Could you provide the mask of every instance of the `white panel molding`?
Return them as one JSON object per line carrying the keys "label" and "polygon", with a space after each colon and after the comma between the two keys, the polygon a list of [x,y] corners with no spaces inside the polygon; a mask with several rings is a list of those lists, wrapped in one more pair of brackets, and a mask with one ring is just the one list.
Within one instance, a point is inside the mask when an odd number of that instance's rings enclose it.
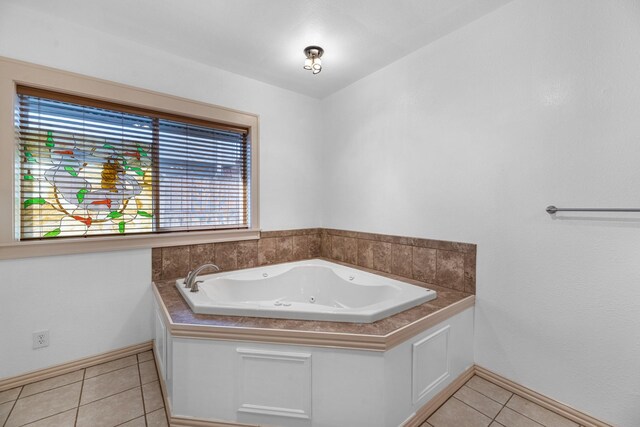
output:
{"label": "white panel molding", "polygon": [[[433,390],[450,376],[449,332],[451,327],[448,325],[430,335],[416,342],[412,346],[412,391],[413,403],[415,404],[423,399]],[[429,364],[434,351],[444,351],[444,366],[441,374],[434,379],[425,386],[421,386],[421,374],[423,373],[420,367]],[[429,346],[443,346],[436,340],[444,339],[444,348],[429,348]],[[426,358],[421,357],[423,348],[427,352]]]}
{"label": "white panel molding", "polygon": [[[241,412],[266,415],[302,419],[311,419],[312,403],[311,375],[311,353],[284,352],[245,348],[236,348],[239,358],[239,373],[237,381],[238,392],[237,411]],[[292,369],[288,371],[288,375],[298,387],[296,394],[301,397],[301,407],[286,407],[274,406],[257,402],[248,402],[247,387],[245,380],[245,375],[247,368],[247,361],[251,360],[274,361],[274,367],[273,374],[278,372],[276,362],[282,370],[282,362],[290,364]],[[269,383],[262,382],[261,386],[268,387],[272,384],[277,384],[277,380]]]}
{"label": "white panel molding", "polygon": [[154,343],[154,348],[157,355],[156,361],[162,375],[166,377],[166,365],[167,361],[166,352],[166,340],[167,342],[166,326],[165,326],[161,316],[159,310],[156,309],[155,314],[155,327],[156,337]]}

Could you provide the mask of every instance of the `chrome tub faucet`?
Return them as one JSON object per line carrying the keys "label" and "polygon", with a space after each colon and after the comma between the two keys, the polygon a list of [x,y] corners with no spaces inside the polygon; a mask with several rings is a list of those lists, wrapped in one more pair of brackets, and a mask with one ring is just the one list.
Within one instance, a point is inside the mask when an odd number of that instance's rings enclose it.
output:
{"label": "chrome tub faucet", "polygon": [[220,269],[217,265],[210,263],[204,264],[189,272],[185,280],[185,288],[191,289],[190,292],[199,292],[198,285],[203,281],[197,281],[197,276],[204,270],[208,268],[213,268],[217,271],[220,271]]}

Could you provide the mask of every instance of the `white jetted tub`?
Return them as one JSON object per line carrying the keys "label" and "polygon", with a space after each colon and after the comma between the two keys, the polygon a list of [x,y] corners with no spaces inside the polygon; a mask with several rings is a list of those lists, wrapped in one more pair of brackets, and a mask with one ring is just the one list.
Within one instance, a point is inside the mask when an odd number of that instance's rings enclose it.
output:
{"label": "white jetted tub", "polygon": [[199,276],[199,292],[192,292],[184,287],[184,279],[177,280],[176,285],[194,313],[310,320],[371,323],[421,304],[437,297],[435,291],[319,259],[309,260]]}

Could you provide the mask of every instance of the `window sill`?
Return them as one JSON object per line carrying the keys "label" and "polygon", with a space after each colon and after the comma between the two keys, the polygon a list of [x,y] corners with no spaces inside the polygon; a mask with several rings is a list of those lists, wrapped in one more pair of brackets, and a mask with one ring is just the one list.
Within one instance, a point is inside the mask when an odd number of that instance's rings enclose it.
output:
{"label": "window sill", "polygon": [[144,249],[158,247],[174,246],[220,242],[244,240],[255,240],[260,238],[260,229],[244,230],[199,231],[187,232],[177,232],[165,234],[156,234],[102,237],[57,239],[6,243],[0,245],[0,260],[45,256],[61,255],[96,252],[118,251],[134,249]]}

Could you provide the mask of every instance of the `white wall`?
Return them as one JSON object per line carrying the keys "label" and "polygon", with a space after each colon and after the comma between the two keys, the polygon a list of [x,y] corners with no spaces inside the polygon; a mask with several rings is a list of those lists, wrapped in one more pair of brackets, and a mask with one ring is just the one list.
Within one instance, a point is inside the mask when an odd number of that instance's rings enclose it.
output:
{"label": "white wall", "polygon": [[[324,225],[331,227],[474,242],[479,244],[476,361],[482,366],[619,426],[640,425],[640,374],[640,223],[637,216],[616,215],[552,220],[543,210],[548,204],[594,206],[639,206],[640,62],[640,12],[636,1],[518,0],[322,101],[324,140],[310,132],[318,124],[318,101],[29,11],[29,32],[18,21],[28,12],[17,5],[0,5],[0,55],[20,59],[261,114],[261,215],[264,230]],[[150,338],[148,284],[150,279],[148,250],[129,253],[75,256],[1,262],[0,273],[6,280],[0,291],[0,340],[1,378]],[[52,343],[48,350],[29,350],[32,330],[50,327]],[[106,265],[130,266],[129,285],[117,283],[118,273],[104,274]],[[52,266],[65,272],[55,276],[42,272]],[[319,203],[320,167],[326,180]],[[127,328],[112,317],[115,311]],[[79,263],[81,276],[73,276]]]}
{"label": "white wall", "polygon": [[[150,284],[151,268],[150,251],[145,250],[47,257],[43,258],[0,261],[0,274],[3,278],[0,292],[0,378],[6,377],[151,340],[152,296]],[[32,331],[50,330],[50,346],[32,351]]]}
{"label": "white wall", "polygon": [[640,206],[640,4],[636,1],[518,0],[323,100],[325,150],[324,226],[330,227],[478,243],[478,298],[476,316],[476,363],[526,386],[619,426],[640,426],[640,217],[634,215],[559,215],[555,220],[545,213],[545,206]]}
{"label": "white wall", "polygon": [[[317,226],[321,216],[316,192],[319,181],[319,165],[316,160],[321,148],[321,134],[309,131],[316,128],[320,107],[319,100],[302,95],[147,47],[40,13],[33,9],[27,9],[15,4],[0,4],[0,55],[165,93],[245,111],[260,115],[260,152],[261,228],[267,230]],[[28,31],[24,31],[22,19],[26,16],[29,22]]]}
{"label": "white wall", "polygon": [[[308,131],[314,128],[320,111],[320,102],[314,99],[175,56],[48,16],[15,4],[2,3],[0,7],[0,55],[166,93],[260,114],[260,158],[261,228],[267,230],[318,226],[321,217],[318,198],[320,134]],[[150,250],[142,251],[30,259],[0,262],[0,274],[5,280],[0,292],[0,379],[151,339]],[[51,329],[51,345],[47,349],[31,351],[31,332],[40,329]],[[28,27],[24,26],[24,17],[28,17]]]}

